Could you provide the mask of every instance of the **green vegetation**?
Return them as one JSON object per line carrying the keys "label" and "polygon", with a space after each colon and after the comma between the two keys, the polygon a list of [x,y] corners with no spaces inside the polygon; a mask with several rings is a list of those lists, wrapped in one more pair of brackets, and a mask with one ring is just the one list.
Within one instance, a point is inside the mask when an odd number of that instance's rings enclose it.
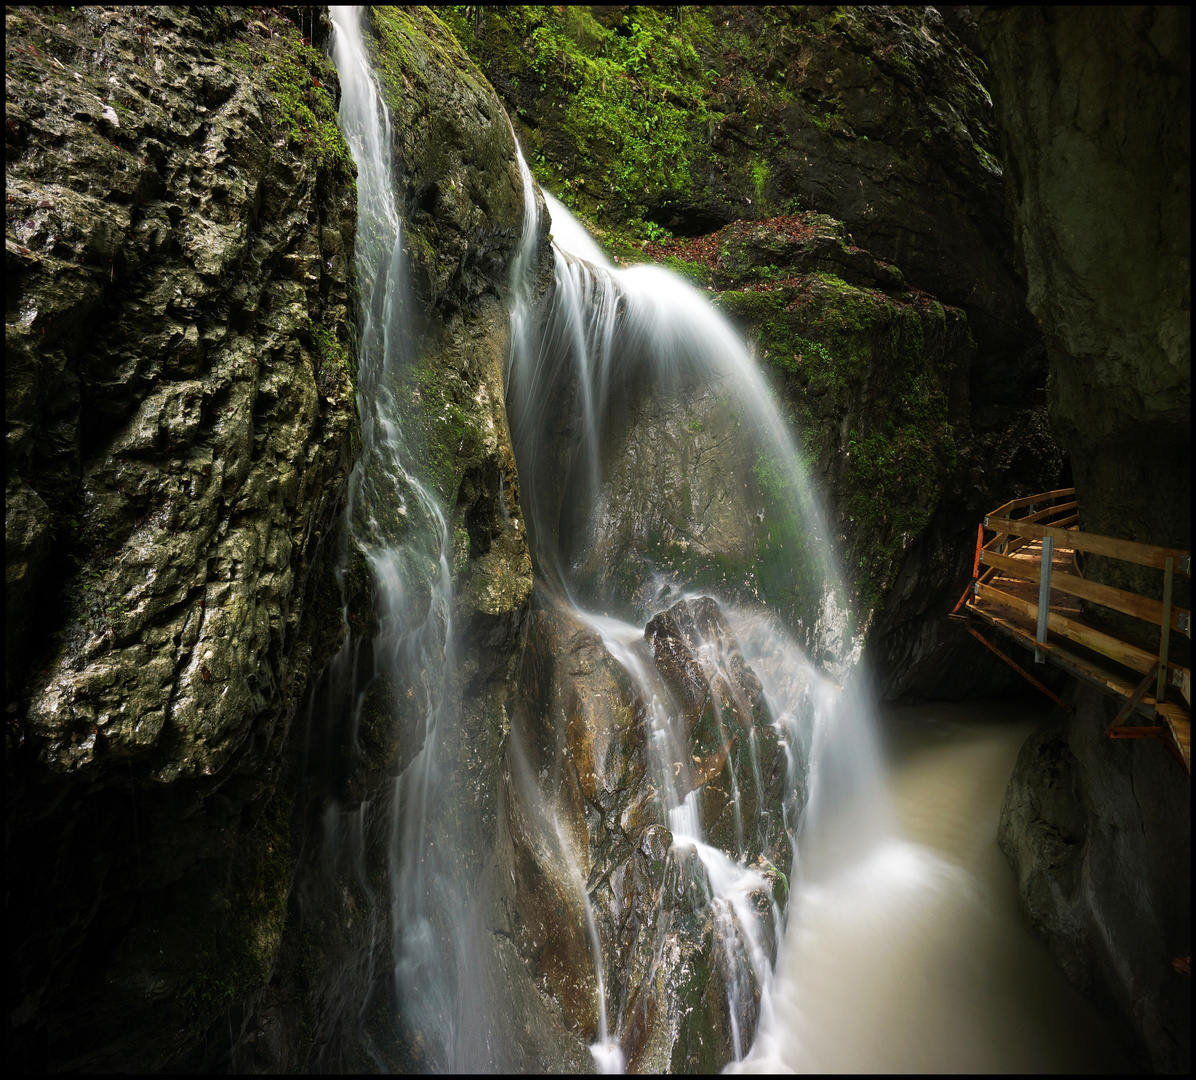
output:
{"label": "green vegetation", "polygon": [[314,354],[317,387],[322,395],[331,396],[346,390],[355,399],[355,380],[356,372],[351,351],[341,343],[334,333],[309,318],[308,327]]}
{"label": "green vegetation", "polygon": [[355,167],[338,126],[336,108],[326,87],[337,79],[330,61],[321,51],[297,41],[292,47],[271,57],[266,77],[267,84],[276,97],[277,120],[286,130],[289,142],[322,169],[337,170],[348,176],[355,176]]}
{"label": "green vegetation", "polygon": [[[920,307],[852,286],[830,274],[813,274],[792,285],[761,291],[726,291],[716,296],[716,304],[755,338],[759,357],[774,373],[791,421],[800,429],[807,461],[842,461],[839,482],[826,494],[837,503],[848,537],[844,567],[862,610],[877,608],[892,584],[904,552],[929,521],[956,462],[955,432],[948,420],[946,387],[953,362],[945,346],[947,315],[942,306],[931,300]],[[787,519],[779,496],[783,486],[773,464],[760,459],[754,469],[763,494],[774,503],[782,529]],[[845,416],[855,424],[845,440],[838,429]],[[761,587],[780,586],[761,573]]]}
{"label": "green vegetation", "polygon": [[[516,97],[536,96],[538,107],[551,113],[553,126],[572,144],[567,160],[550,148],[527,146],[532,172],[570,206],[604,213],[622,225],[633,238],[661,239],[660,225],[646,219],[645,197],[684,196],[692,185],[691,165],[702,147],[708,122],[722,118],[706,104],[718,73],[706,68],[695,45],[708,42],[713,34],[706,11],[689,7],[679,19],[676,9],[635,7],[618,29],[599,24],[585,7],[516,7],[487,9],[480,28],[472,7],[454,6],[440,14],[484,71],[495,63],[512,74],[511,90]],[[516,115],[527,116],[527,109],[515,108]]]}
{"label": "green vegetation", "polygon": [[[270,110],[273,120],[284,129],[290,146],[320,169],[337,171],[348,177],[356,176],[356,168],[338,127],[336,107],[328,88],[337,84],[337,75],[329,57],[306,42],[298,26],[278,13],[263,12],[262,16],[269,25],[270,37],[263,37],[252,31],[241,33],[217,46],[215,55],[236,68],[247,69],[264,73],[266,85],[274,97]],[[227,12],[217,9],[201,10],[201,17],[211,22],[222,38],[234,27]]]}

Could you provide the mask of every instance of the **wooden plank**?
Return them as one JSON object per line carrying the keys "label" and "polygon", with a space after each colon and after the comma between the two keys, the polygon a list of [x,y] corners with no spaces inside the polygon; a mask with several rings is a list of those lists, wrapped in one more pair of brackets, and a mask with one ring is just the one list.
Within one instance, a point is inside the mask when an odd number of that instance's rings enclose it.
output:
{"label": "wooden plank", "polygon": [[1117,558],[1162,570],[1167,557],[1175,557],[1178,571],[1188,575],[1186,568],[1190,552],[1112,538],[1094,534],[1031,523],[1024,524],[1014,520],[990,515],[985,520],[985,527],[1012,535],[1041,539],[1049,535],[1061,547]]}
{"label": "wooden plank", "polygon": [[1191,771],[1190,756],[1190,713],[1186,716],[1174,715],[1160,708],[1159,713],[1166,721],[1171,731],[1172,737],[1178,749],[1185,768],[1190,776]]}
{"label": "wooden plank", "polygon": [[[1057,571],[1052,574],[1051,589],[1094,602],[1155,625],[1161,625],[1163,606],[1161,602],[1123,590],[1093,582],[1078,576]],[[1026,559],[1016,559],[993,552],[981,552],[981,561],[1006,573],[1030,582],[1038,583],[1040,579],[1039,562]],[[1181,633],[1181,616],[1190,614],[1187,609],[1172,607],[1171,628]]]}
{"label": "wooden plank", "polygon": [[1161,622],[1161,629],[1158,682],[1156,696],[1161,701],[1165,698],[1168,670],[1169,642],[1174,571],[1176,559],[1169,556],[1165,563],[1163,599],[1163,616]]}
{"label": "wooden plank", "polygon": [[[1036,644],[1040,645],[1046,642],[1048,631],[1048,622],[1050,615],[1050,584],[1053,568],[1053,540],[1049,536],[1043,540],[1040,558],[1040,578],[1037,600]],[[1039,663],[1046,663],[1046,654],[1040,649],[1036,647],[1035,660]]]}
{"label": "wooden plank", "polygon": [[1048,518],[1058,513],[1074,510],[1078,509],[1078,503],[1074,501],[1068,503],[1062,504],[1044,509],[1028,515],[1016,520],[1027,522],[1041,522],[1044,518]]}
{"label": "wooden plank", "polygon": [[[1105,692],[1128,697],[1133,693],[1134,685],[1125,678],[1073,653],[1057,642],[1048,641],[1044,647],[1051,655],[1051,659],[1074,676]],[[1027,626],[1019,625],[1015,615],[995,612],[970,603],[968,610],[1015,642],[1032,651],[1035,645],[1033,631]],[[1146,705],[1145,700],[1140,706],[1139,711],[1146,715]]]}
{"label": "wooden plank", "polygon": [[1074,711],[1071,706],[1009,657],[1004,654],[983,636],[974,626],[968,625],[966,630],[992,652],[1045,695],[1068,712]]}
{"label": "wooden plank", "polygon": [[993,515],[1001,515],[1011,510],[1056,498],[1075,494],[1075,488],[1073,487],[1020,498],[1012,500],[1002,505],[992,512]]}
{"label": "wooden plank", "polygon": [[[1048,624],[1049,629],[1137,671],[1144,672],[1154,663],[1155,657],[1145,651],[1099,631],[1083,626],[1061,616],[1050,613]],[[979,584],[978,596],[995,604],[1013,611],[1037,622],[1038,606],[990,586]]]}
{"label": "wooden plank", "polygon": [[[1157,661],[1153,655],[1135,646],[1064,616],[1049,611],[1048,618],[1048,629],[1141,673],[1145,673]],[[1007,608],[1033,620],[1037,619],[1037,605],[1033,604],[984,584],[978,584],[977,589],[980,598]],[[1183,668],[1178,665],[1169,665],[1168,684],[1181,685]]]}
{"label": "wooden plank", "polygon": [[[1129,680],[1078,655],[1057,642],[1048,642],[1042,647],[1048,651],[1052,662],[1073,676],[1103,692],[1129,698],[1135,687]],[[1190,710],[1176,703],[1157,703],[1152,695],[1146,694],[1137,707],[1137,712],[1148,719],[1162,718],[1169,727],[1185,768],[1190,776]],[[1033,632],[1012,620],[974,605],[968,605],[968,610],[1008,638],[1030,650],[1034,648]]]}
{"label": "wooden plank", "polygon": [[1132,694],[1105,730],[1107,735],[1112,735],[1114,729],[1122,725],[1135,710],[1145,695],[1157,673],[1160,665],[1156,662],[1146,674],[1135,689]]}

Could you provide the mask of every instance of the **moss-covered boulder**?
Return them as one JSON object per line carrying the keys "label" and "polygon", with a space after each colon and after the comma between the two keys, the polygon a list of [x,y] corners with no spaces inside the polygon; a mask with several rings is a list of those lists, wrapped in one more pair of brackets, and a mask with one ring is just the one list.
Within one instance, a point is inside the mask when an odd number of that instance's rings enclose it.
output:
{"label": "moss-covered boulder", "polygon": [[683,235],[705,234],[735,221],[813,209],[841,219],[868,251],[900,265],[916,284],[969,313],[987,357],[991,339],[1022,348],[1033,332],[1016,272],[984,64],[935,8],[728,6],[667,8],[631,5],[594,10],[583,7],[452,8],[445,19],[502,97],[518,125],[538,179],[600,227],[650,239],[667,230]]}
{"label": "moss-covered boulder", "polygon": [[[767,373],[830,514],[833,545],[847,584],[857,628],[870,628],[867,647],[885,692],[894,696],[927,684],[949,694],[1002,685],[1005,674],[979,657],[962,680],[953,661],[944,658],[943,612],[951,606],[962,554],[970,549],[961,529],[1010,491],[1048,490],[1058,475],[1060,455],[1050,436],[1042,400],[1017,410],[1009,427],[993,427],[989,407],[973,402],[976,348],[966,313],[910,285],[901,269],[859,247],[843,223],[820,213],[807,212],[754,222],[737,222],[705,237],[664,239],[629,249],[623,259],[653,259],[709,292],[711,300],[748,338]],[[749,558],[702,570],[706,581],[749,581],[750,592],[792,618],[803,575],[793,559],[803,527],[790,506],[779,466],[765,456],[750,462],[750,475],[737,476],[722,462],[712,469],[768,527],[755,538]],[[711,419],[712,445],[725,460],[732,444],[719,435],[719,418],[685,417],[674,441],[700,443]],[[752,533],[750,515],[731,514],[744,534]],[[687,409],[701,410],[701,397],[684,397]],[[692,505],[675,497],[661,501],[674,508]]]}

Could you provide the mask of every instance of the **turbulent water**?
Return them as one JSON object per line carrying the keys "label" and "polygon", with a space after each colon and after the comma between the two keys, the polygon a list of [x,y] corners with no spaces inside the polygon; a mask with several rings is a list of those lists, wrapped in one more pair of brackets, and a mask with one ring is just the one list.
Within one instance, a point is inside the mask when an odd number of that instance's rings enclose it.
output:
{"label": "turbulent water", "polygon": [[1094,1008],[1075,991],[1021,919],[1012,872],[996,844],[997,814],[1016,755],[1038,717],[1001,704],[927,706],[898,710],[883,719],[892,759],[886,770],[896,817],[896,831],[853,858],[814,867],[794,894],[788,934],[757,1042],[741,1069],[762,1072],[1118,1072],[1130,1067]]}

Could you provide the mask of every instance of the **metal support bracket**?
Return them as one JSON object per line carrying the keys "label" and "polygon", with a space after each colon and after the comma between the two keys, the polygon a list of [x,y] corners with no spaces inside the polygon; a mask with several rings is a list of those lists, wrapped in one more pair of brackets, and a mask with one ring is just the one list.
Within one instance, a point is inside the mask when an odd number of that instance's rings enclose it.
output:
{"label": "metal support bracket", "polygon": [[1049,623],[1049,612],[1053,543],[1052,537],[1047,536],[1042,539],[1042,543],[1038,605],[1038,612],[1035,653],[1035,663],[1046,664],[1046,651],[1039,647],[1046,643]]}

